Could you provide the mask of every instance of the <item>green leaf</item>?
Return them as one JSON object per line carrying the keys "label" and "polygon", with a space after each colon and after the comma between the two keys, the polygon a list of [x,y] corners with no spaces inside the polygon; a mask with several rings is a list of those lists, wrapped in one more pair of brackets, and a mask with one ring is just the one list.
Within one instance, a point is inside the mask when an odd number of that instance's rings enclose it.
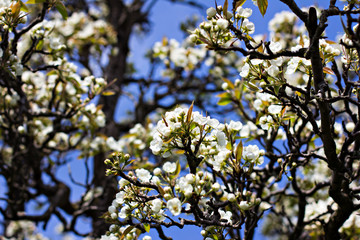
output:
{"label": "green leaf", "polygon": [[44,40],[40,40],[37,44],[36,46],[36,50],[42,50],[44,44]]}
{"label": "green leaf", "polygon": [[22,11],[27,12],[29,11],[28,7],[21,1],[20,0],[21,9]]}
{"label": "green leaf", "polygon": [[259,91],[259,89],[256,85],[251,82],[247,82],[246,85],[248,88],[254,91]]}
{"label": "green leaf", "polygon": [[328,67],[323,67],[323,72],[331,75],[335,75],[336,74],[332,71],[333,70]]}
{"label": "green leaf", "polygon": [[159,192],[164,198],[165,193],[164,189],[159,185],[157,185],[158,187]]}
{"label": "green leaf", "polygon": [[260,11],[263,17],[265,15],[268,5],[268,0],[257,0],[257,3]]}
{"label": "green leaf", "polygon": [[223,16],[226,20],[227,19],[227,15],[228,5],[228,0],[225,0],[223,8]]}
{"label": "green leaf", "polygon": [[120,138],[129,138],[137,136],[136,135],[136,133],[132,133],[132,134],[129,133],[124,135]]}
{"label": "green leaf", "polygon": [[25,3],[28,4],[34,4],[43,3],[47,0],[29,0]]}
{"label": "green leaf", "polygon": [[235,4],[234,12],[238,7],[239,7],[243,5],[246,1],[247,0],[238,0]]}
{"label": "green leaf", "polygon": [[190,123],[193,109],[193,106],[194,102],[192,102],[192,103],[188,110],[186,120],[187,123]]}
{"label": "green leaf", "polygon": [[166,126],[167,128],[168,126],[168,124],[165,117],[162,115],[162,120],[163,118],[164,123]]}
{"label": "green leaf", "polygon": [[243,150],[243,145],[241,140],[237,146],[236,151],[236,159],[237,163],[239,163],[241,159]]}
{"label": "green leaf", "polygon": [[181,170],[181,166],[179,160],[177,160],[176,164],[176,168],[174,176],[175,175],[176,178],[178,176]]}
{"label": "green leaf", "polygon": [[130,231],[135,227],[133,226],[128,226],[123,232],[120,238],[120,240],[123,240],[128,233],[130,233]]}
{"label": "green leaf", "polygon": [[68,14],[65,6],[62,2],[58,1],[55,6],[56,8],[62,16],[65,21],[68,17]]}
{"label": "green leaf", "polygon": [[222,78],[224,82],[226,82],[231,89],[234,89],[235,87],[233,83],[228,79],[226,78]]}
{"label": "green leaf", "polygon": [[111,90],[102,92],[102,95],[105,96],[110,96],[115,95],[115,92],[113,91],[109,91]]}
{"label": "green leaf", "polygon": [[223,106],[227,105],[232,102],[232,99],[226,98],[221,98],[218,102],[217,104],[221,106]]}
{"label": "green leaf", "polygon": [[234,91],[236,99],[240,100],[241,96],[241,91],[239,89],[235,89]]}
{"label": "green leaf", "polygon": [[14,4],[14,1],[10,6],[12,14],[14,17],[18,17],[19,13],[20,13],[21,5],[19,1]]}
{"label": "green leaf", "polygon": [[340,13],[340,18],[343,29],[345,33],[349,36],[350,36],[350,35],[347,28],[346,27],[343,21],[341,14]]}
{"label": "green leaf", "polygon": [[146,232],[149,232],[150,230],[150,224],[146,223],[143,224],[143,225]]}
{"label": "green leaf", "polygon": [[217,95],[216,96],[216,97],[221,98],[230,98],[231,100],[231,94],[227,92],[222,92],[224,93],[221,93]]}

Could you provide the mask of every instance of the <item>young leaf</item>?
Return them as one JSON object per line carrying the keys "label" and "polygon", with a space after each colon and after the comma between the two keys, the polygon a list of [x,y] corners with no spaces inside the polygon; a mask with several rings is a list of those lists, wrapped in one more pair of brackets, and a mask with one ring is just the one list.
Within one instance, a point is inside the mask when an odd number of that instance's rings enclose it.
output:
{"label": "young leaf", "polygon": [[123,232],[120,238],[120,240],[123,240],[126,236],[129,232],[130,234],[130,231],[135,227],[133,226],[128,226]]}
{"label": "young leaf", "polygon": [[236,99],[240,100],[241,96],[241,91],[239,89],[235,89],[234,91]]}
{"label": "young leaf", "polygon": [[168,127],[168,124],[164,116],[162,114],[162,118],[166,127]]}
{"label": "young leaf", "polygon": [[218,102],[217,104],[221,106],[224,106],[232,102],[232,99],[225,98],[221,98]]}
{"label": "young leaf", "polygon": [[115,92],[113,91],[106,91],[102,92],[102,95],[105,96],[111,96],[115,94]]}
{"label": "young leaf", "polygon": [[194,102],[192,102],[192,103],[188,110],[186,120],[187,123],[190,123],[193,109],[193,106]]}
{"label": "young leaf", "polygon": [[29,11],[28,7],[21,1],[20,0],[21,9],[22,11],[27,12]]}
{"label": "young leaf", "polygon": [[176,170],[174,175],[176,178],[179,174],[181,170],[181,166],[179,160],[176,162]]}
{"label": "young leaf", "polygon": [[165,194],[165,192],[163,188],[159,185],[157,185],[158,187],[159,192],[163,197]]}
{"label": "young leaf", "polygon": [[263,17],[265,15],[268,5],[268,0],[257,0],[257,3],[260,11]]}
{"label": "young leaf", "polygon": [[247,82],[246,85],[248,88],[254,91],[259,91],[259,89],[256,85],[251,82]]}
{"label": "young leaf", "polygon": [[243,145],[241,140],[237,146],[236,151],[236,162],[239,163],[241,159],[243,150]]}
{"label": "young leaf", "polygon": [[47,0],[29,0],[25,3],[28,4],[32,4],[43,3]]}
{"label": "young leaf", "polygon": [[348,29],[347,29],[340,13],[340,18],[343,29],[345,33],[349,36],[350,35]]}
{"label": "young leaf", "polygon": [[323,72],[328,74],[335,75],[335,73],[328,67],[323,67]]}
{"label": "young leaf", "polygon": [[21,5],[19,1],[14,4],[11,4],[10,9],[11,7],[12,14],[15,18],[18,17],[19,13],[20,13]]}
{"label": "young leaf", "polygon": [[68,14],[65,6],[62,2],[58,1],[55,6],[56,8],[62,16],[65,21],[68,17]]}
{"label": "young leaf", "polygon": [[226,82],[231,89],[234,89],[235,87],[233,83],[228,79],[226,78],[222,78],[224,82]]}
{"label": "young leaf", "polygon": [[143,224],[143,225],[146,232],[149,232],[150,230],[150,224],[146,223]]}
{"label": "young leaf", "polygon": [[333,45],[334,44],[338,44],[334,41],[330,40],[325,40],[326,43]]}
{"label": "young leaf", "polygon": [[228,0],[225,0],[223,8],[223,16],[226,20],[227,18],[227,14],[228,4]]}
{"label": "young leaf", "polygon": [[246,1],[247,0],[239,0],[235,3],[235,7],[234,10],[235,10],[239,7],[243,5]]}
{"label": "young leaf", "polygon": [[224,93],[221,93],[217,95],[216,96],[216,97],[221,98],[227,98],[231,99],[231,94],[227,92],[222,92]]}

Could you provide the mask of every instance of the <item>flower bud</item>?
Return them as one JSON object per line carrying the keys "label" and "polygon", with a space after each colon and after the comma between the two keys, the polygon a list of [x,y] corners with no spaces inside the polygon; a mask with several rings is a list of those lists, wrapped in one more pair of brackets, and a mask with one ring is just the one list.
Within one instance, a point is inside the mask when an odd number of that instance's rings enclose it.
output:
{"label": "flower bud", "polygon": [[220,29],[225,30],[229,25],[229,24],[228,20],[221,18],[217,20],[217,25]]}
{"label": "flower bud", "polygon": [[193,34],[192,33],[189,37],[190,41],[194,43],[196,42],[198,38],[197,35]]}
{"label": "flower bud", "polygon": [[159,176],[162,172],[160,168],[155,168],[154,171],[154,175],[158,176],[158,174]]}
{"label": "flower bud", "polygon": [[220,188],[221,187],[219,183],[217,182],[215,182],[212,186],[212,188],[214,191],[218,191]]}
{"label": "flower bud", "polygon": [[250,204],[246,201],[241,201],[239,205],[241,210],[245,210],[244,211],[249,209],[250,208]]}
{"label": "flower bud", "polygon": [[165,194],[164,195],[165,200],[169,200],[173,198],[172,197],[170,194],[167,193]]}
{"label": "flower bud", "polygon": [[211,7],[207,9],[206,12],[207,16],[210,18],[211,18],[215,17],[216,13],[217,13],[215,8]]}
{"label": "flower bud", "polygon": [[355,126],[354,122],[350,122],[346,124],[345,127],[348,132],[352,132],[355,128]]}
{"label": "flower bud", "polygon": [[193,174],[187,174],[185,178],[188,183],[191,184],[195,182],[195,175]]}
{"label": "flower bud", "polygon": [[236,196],[233,194],[231,193],[227,195],[227,197],[228,201],[233,202],[237,201],[236,200]]}

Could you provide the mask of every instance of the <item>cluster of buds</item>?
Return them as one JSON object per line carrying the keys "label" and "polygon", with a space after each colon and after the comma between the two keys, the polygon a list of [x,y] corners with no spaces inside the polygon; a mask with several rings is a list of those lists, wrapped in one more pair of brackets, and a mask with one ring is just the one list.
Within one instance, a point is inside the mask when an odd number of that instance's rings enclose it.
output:
{"label": "cluster of buds", "polygon": [[5,5],[3,7],[1,3],[0,5],[0,25],[2,25],[3,29],[11,31],[13,27],[14,28],[19,24],[24,24],[27,22],[27,18],[26,13],[25,13],[20,9],[25,5],[20,1],[3,1]]}
{"label": "cluster of buds", "polygon": [[197,44],[203,43],[207,43],[208,47],[212,47],[222,45],[226,43],[233,38],[232,34],[229,30],[229,25],[234,23],[232,19],[233,15],[229,10],[225,12],[221,5],[216,8],[218,9],[212,8],[207,9],[207,21],[201,23],[198,28],[194,30],[190,36],[190,40]]}

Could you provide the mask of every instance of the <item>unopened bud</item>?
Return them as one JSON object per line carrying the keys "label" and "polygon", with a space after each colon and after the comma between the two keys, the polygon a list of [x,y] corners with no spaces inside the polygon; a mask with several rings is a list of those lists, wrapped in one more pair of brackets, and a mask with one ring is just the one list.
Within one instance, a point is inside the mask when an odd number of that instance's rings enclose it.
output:
{"label": "unopened bud", "polygon": [[159,176],[162,172],[160,168],[155,168],[154,171],[154,175],[158,176],[158,174]]}
{"label": "unopened bud", "polygon": [[172,197],[170,194],[167,193],[165,194],[164,195],[165,200],[169,200],[173,198]]}
{"label": "unopened bud", "polygon": [[236,196],[234,194],[230,193],[230,195],[229,193],[227,197],[228,201],[233,202],[237,201],[236,200]]}

